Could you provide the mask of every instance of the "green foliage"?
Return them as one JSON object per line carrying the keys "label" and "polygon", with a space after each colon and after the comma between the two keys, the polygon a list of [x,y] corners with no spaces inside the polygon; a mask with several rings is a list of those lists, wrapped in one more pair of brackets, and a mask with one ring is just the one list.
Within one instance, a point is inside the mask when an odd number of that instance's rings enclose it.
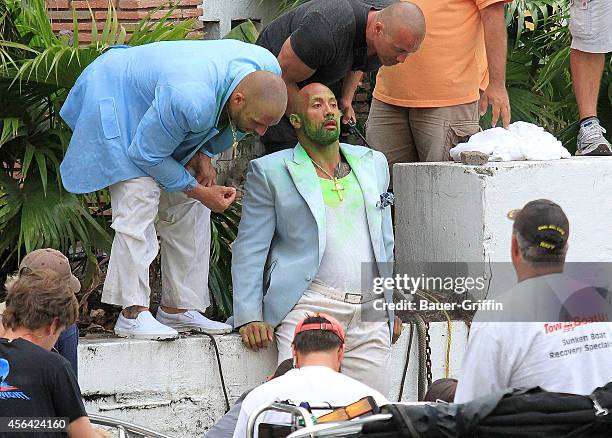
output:
{"label": "green foliage", "polygon": [[248,20],[233,28],[228,34],[223,37],[223,39],[232,39],[250,43],[255,43],[259,35],[259,34],[255,26],[251,20]]}
{"label": "green foliage", "polygon": [[15,269],[21,257],[27,252],[40,247],[53,247],[64,251],[81,249],[87,255],[88,265],[84,272],[90,273],[84,280],[85,288],[92,279],[97,262],[95,255],[96,250],[110,251],[111,232],[105,216],[98,214],[108,208],[108,204],[94,202],[103,199],[100,194],[78,195],[67,193],[62,187],[59,168],[72,133],[58,115],[59,110],[72,86],[85,67],[110,46],[120,44],[139,45],[161,40],[184,39],[192,31],[195,20],[174,23],[170,18],[174,8],[170,9],[161,19],[149,22],[150,15],[139,22],[128,40],[126,29],[119,23],[114,7],[109,3],[107,18],[100,33],[91,9],[92,39],[90,45],[78,46],[79,34],[75,12],[73,15],[73,33],[71,37],[59,36],[54,33],[48,18],[44,0],[4,0],[0,5],[0,102],[0,192],[0,271],[6,273]]}
{"label": "green foliage", "polygon": [[233,311],[232,302],[232,296],[230,292],[232,288],[231,267],[231,245],[237,235],[241,211],[241,206],[238,202],[234,202],[223,214],[215,213],[211,213],[211,249],[209,279],[209,288],[213,297],[216,308],[216,316],[225,319],[232,315]]}

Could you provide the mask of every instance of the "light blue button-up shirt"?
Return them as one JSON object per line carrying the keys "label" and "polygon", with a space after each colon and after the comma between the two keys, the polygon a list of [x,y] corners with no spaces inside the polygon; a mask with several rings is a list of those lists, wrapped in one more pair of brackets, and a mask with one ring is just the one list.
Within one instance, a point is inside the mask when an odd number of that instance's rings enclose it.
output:
{"label": "light blue button-up shirt", "polygon": [[[160,42],[136,47],[114,47],[99,57],[85,69],[70,92],[60,114],[74,132],[61,167],[62,181],[67,190],[74,193],[86,193],[101,189],[117,182],[144,176],[152,176],[166,191],[180,191],[195,187],[197,181],[186,170],[184,166],[198,150],[212,157],[228,148],[234,143],[229,126],[219,131],[217,126],[222,109],[239,82],[250,72],[265,70],[280,75],[281,69],[275,57],[264,48],[233,40],[195,41]],[[246,134],[238,133],[238,140]]]}

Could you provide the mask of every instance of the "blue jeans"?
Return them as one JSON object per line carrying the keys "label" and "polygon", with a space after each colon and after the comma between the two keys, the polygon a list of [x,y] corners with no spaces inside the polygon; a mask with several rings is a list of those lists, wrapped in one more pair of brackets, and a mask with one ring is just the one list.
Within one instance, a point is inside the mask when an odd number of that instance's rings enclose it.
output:
{"label": "blue jeans", "polygon": [[55,346],[55,347],[59,354],[69,361],[76,376],[78,376],[78,367],[77,350],[79,334],[76,324],[73,324],[65,329],[61,334]]}

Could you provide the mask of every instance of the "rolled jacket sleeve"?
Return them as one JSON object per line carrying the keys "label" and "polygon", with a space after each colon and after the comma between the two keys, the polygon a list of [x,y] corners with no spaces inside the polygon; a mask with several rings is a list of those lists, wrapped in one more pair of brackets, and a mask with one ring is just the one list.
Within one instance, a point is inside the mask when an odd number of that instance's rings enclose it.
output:
{"label": "rolled jacket sleeve", "polygon": [[151,176],[166,190],[172,192],[181,191],[193,188],[197,185],[197,181],[172,155],[190,132],[200,132],[206,129],[207,122],[211,126],[210,118],[214,111],[214,102],[194,105],[193,98],[171,86],[165,85],[156,88],[154,101],[139,123],[134,137],[128,149],[128,157],[144,172]]}

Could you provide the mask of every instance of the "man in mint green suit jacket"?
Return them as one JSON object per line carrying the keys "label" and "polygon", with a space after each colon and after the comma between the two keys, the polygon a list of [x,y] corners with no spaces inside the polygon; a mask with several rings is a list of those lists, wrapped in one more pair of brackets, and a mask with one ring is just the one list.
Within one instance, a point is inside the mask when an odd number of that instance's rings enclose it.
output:
{"label": "man in mint green suit jacket", "polygon": [[[210,240],[210,210],[223,211],[235,198],[235,189],[216,185],[210,158],[237,144],[246,133],[264,134],[268,126],[278,123],[286,107],[286,87],[280,76],[281,70],[276,58],[264,48],[232,40],[162,42],[133,47],[112,47],[86,68],[70,92],[60,114],[74,132],[61,167],[62,182],[69,192],[85,193],[109,187],[115,235],[102,298],[104,302],[124,307],[114,330],[120,336],[149,339],[166,339],[178,337],[178,331],[193,329],[213,333],[228,331],[232,327],[206,319],[200,314],[209,304],[207,283]],[[162,272],[162,292],[161,307],[155,320],[149,312],[149,266],[159,251],[157,235],[161,236]]]}
{"label": "man in mint green suit jacket", "polygon": [[393,312],[382,304],[392,301],[392,289],[376,296],[371,285],[375,277],[391,277],[394,245],[390,206],[381,202],[389,183],[388,165],[383,154],[364,147],[338,143],[340,111],[333,93],[322,84],[311,84],[300,90],[300,99],[290,117],[299,139],[298,146],[251,161],[248,170],[241,222],[237,238],[233,245],[232,275],[233,279],[234,327],[239,328],[244,342],[251,348],[266,347],[275,335],[279,351],[279,362],[291,357],[291,343],[295,326],[307,313],[327,312],[344,324],[347,335],[343,372],[386,393],[384,371],[390,349]]}

